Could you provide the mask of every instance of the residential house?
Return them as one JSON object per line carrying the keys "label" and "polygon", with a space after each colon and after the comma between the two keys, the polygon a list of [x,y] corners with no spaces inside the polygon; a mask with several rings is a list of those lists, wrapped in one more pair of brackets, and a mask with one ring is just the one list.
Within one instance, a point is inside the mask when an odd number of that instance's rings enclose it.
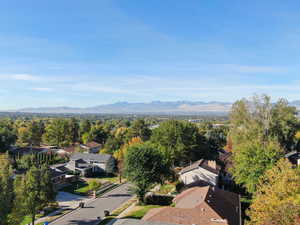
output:
{"label": "residential house", "polygon": [[62,164],[50,165],[51,180],[53,183],[56,189],[58,189],[66,184],[72,183],[73,182],[77,180],[77,177],[73,175],[68,174],[69,170],[66,166],[67,164],[66,163]]}
{"label": "residential house", "polygon": [[220,166],[214,161],[201,159],[182,169],[179,173],[180,177],[179,178],[185,185],[190,186],[202,186],[211,185],[216,186],[218,183],[218,179],[220,170]]}
{"label": "residential house", "polygon": [[90,142],[89,142],[85,144],[81,144],[80,147],[85,150],[89,153],[93,153],[95,154],[99,153],[99,152],[102,147],[102,145],[94,141]]}
{"label": "residential house", "polygon": [[286,158],[294,165],[298,165],[299,167],[300,163],[300,152],[294,151],[288,153],[285,155],[285,159]]}
{"label": "residential house", "polygon": [[181,193],[174,199],[175,207],[166,207],[151,209],[141,220],[175,224],[194,225],[192,224],[205,225],[241,225],[241,208],[239,195],[210,186],[204,187],[193,187]]}
{"label": "residential house", "polygon": [[47,149],[40,147],[14,147],[16,146],[9,148],[9,153],[13,155],[18,155],[20,156],[30,154],[45,153],[43,152]]}
{"label": "residential house", "polygon": [[107,154],[96,154],[80,153],[76,153],[70,156],[70,160],[66,166],[69,169],[74,172],[78,172],[83,176],[89,176],[96,173],[111,173],[112,168],[114,168],[115,160],[111,155]]}
{"label": "residential house", "polygon": [[51,180],[52,182],[55,186],[65,183],[65,179],[66,173],[59,170],[55,168],[50,168]]}

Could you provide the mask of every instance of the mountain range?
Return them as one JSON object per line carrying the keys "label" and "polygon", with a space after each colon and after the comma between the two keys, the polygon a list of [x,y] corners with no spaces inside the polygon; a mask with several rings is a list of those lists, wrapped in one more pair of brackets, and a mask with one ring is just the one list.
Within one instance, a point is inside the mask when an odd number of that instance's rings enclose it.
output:
{"label": "mountain range", "polygon": [[[107,114],[171,114],[226,114],[231,110],[232,103],[228,102],[221,102],[215,101],[209,102],[205,102],[197,101],[199,102],[185,101],[153,101],[148,103],[139,103],[119,102],[112,104],[100,105],[92,107],[80,108],[82,107],[48,107],[26,108],[14,110],[14,112],[37,113],[81,113],[79,114],[89,113],[98,114],[96,113]],[[300,109],[300,100],[296,101],[290,102],[290,105],[294,106]]]}

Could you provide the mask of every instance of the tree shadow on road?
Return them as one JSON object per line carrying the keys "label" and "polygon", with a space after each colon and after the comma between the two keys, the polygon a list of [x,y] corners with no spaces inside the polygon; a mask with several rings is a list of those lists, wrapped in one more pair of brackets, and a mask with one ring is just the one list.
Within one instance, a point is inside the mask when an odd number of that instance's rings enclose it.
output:
{"label": "tree shadow on road", "polygon": [[67,224],[72,225],[93,225],[97,222],[101,222],[100,221],[99,219],[95,219],[93,220],[72,220]]}

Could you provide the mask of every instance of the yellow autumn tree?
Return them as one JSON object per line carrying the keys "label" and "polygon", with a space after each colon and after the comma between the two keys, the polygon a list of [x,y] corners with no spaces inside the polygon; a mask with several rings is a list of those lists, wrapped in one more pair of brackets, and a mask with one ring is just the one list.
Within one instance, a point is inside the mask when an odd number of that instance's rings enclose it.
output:
{"label": "yellow autumn tree", "polygon": [[118,163],[119,179],[120,184],[122,181],[122,177],[124,161],[125,157],[127,153],[128,148],[133,145],[135,144],[142,143],[142,141],[140,137],[133,137],[129,142],[121,146],[121,148],[117,151],[115,151],[113,155],[116,160],[117,160]]}
{"label": "yellow autumn tree", "polygon": [[295,138],[298,140],[300,140],[300,131],[297,131],[295,135]]}
{"label": "yellow autumn tree", "polygon": [[248,212],[250,220],[247,224],[250,225],[296,225],[300,217],[300,174],[299,169],[293,168],[290,162],[285,159],[281,159],[274,167],[266,171],[266,172],[260,179],[256,194],[254,196],[254,200]]}

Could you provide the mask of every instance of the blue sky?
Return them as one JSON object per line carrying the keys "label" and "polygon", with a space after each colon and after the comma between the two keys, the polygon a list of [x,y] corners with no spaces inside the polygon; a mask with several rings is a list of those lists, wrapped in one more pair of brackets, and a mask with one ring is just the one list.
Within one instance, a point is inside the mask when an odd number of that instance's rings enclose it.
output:
{"label": "blue sky", "polygon": [[264,0],[191,0],[187,1],[161,0],[90,0],[86,1],[80,0],[10,0],[0,2],[0,110],[28,107],[49,106],[74,106],[85,107],[122,101],[135,102],[148,102],[153,100],[172,101],[179,100],[202,101],[231,101],[254,94],[266,93],[275,98],[284,97],[290,100],[300,99],[300,23],[300,1]]}

